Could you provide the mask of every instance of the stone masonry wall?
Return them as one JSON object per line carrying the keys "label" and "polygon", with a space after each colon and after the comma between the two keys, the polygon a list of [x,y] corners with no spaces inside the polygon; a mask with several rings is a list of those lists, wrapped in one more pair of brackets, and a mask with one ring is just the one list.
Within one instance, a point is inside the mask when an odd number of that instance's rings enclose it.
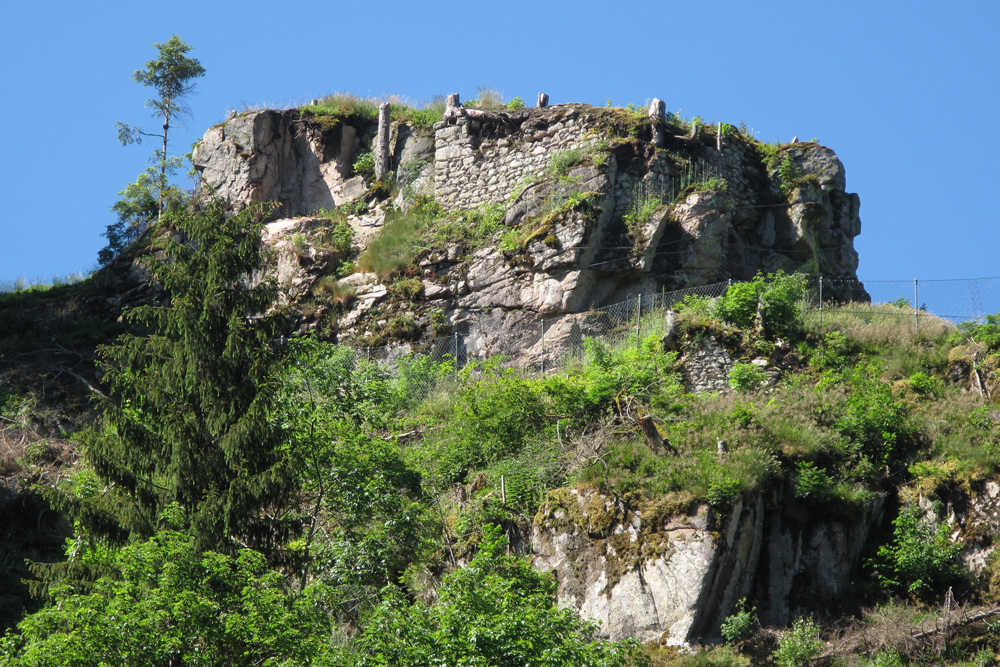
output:
{"label": "stone masonry wall", "polygon": [[505,137],[492,137],[482,129],[482,121],[470,118],[457,118],[454,124],[440,123],[435,126],[434,197],[448,208],[471,209],[485,203],[502,203],[522,180],[536,178],[548,168],[551,157],[561,151],[586,148],[595,144],[601,135],[599,124],[590,122],[570,106],[552,108],[551,123],[533,127],[525,123],[519,132]]}

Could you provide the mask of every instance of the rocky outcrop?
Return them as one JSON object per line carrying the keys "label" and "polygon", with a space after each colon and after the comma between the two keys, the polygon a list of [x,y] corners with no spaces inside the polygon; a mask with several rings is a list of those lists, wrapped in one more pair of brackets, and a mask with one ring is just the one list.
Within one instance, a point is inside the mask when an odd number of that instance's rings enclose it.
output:
{"label": "rocky outcrop", "polygon": [[[554,331],[579,327],[586,310],[631,298],[782,270],[854,279],[858,260],[852,240],[860,231],[858,196],[846,193],[843,165],[831,150],[814,143],[789,144],[766,162],[751,141],[731,130],[719,138],[711,126],[695,134],[675,127],[656,148],[645,115],[574,104],[487,114],[454,114],[430,128],[397,122],[392,126],[389,166],[396,176],[397,193],[391,202],[361,176],[351,176],[351,166],[359,153],[369,149],[377,127],[373,122],[312,116],[303,110],[246,113],[207,131],[193,158],[205,184],[238,207],[257,201],[280,201],[282,217],[300,216],[350,203],[364,203],[347,218],[361,250],[383,227],[387,209],[406,208],[417,193],[432,197],[446,209],[458,212],[487,204],[504,207],[502,230],[485,243],[454,253],[445,247],[429,248],[414,260],[425,287],[413,309],[439,311],[450,326],[469,336],[471,355],[498,353],[529,355],[520,326],[544,316]],[[378,298],[357,299],[337,324],[338,335],[349,342],[370,335],[374,321],[367,313],[384,302]],[[368,293],[393,293],[386,284]],[[300,285],[316,279],[299,277]],[[317,272],[316,263],[302,269]]]}
{"label": "rocky outcrop", "polygon": [[780,497],[767,503],[760,495],[747,499],[738,496],[730,508],[719,512],[706,504],[686,503],[665,497],[634,509],[621,497],[605,496],[593,490],[563,489],[551,492],[535,518],[532,540],[533,562],[537,568],[556,573],[559,600],[576,608],[582,615],[600,623],[602,635],[615,639],[627,637],[676,645],[718,639],[719,626],[741,598],[750,598],[764,624],[786,625],[794,615],[817,612],[833,604],[845,593],[868,539],[870,529],[881,520],[882,499],[876,497],[858,511],[841,517],[820,513],[805,521],[801,503],[783,503]]}

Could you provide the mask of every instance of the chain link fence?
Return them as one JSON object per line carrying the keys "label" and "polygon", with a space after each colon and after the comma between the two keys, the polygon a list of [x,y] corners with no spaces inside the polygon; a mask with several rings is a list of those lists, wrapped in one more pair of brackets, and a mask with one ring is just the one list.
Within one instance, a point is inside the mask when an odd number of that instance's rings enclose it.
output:
{"label": "chain link fence", "polygon": [[[809,278],[802,296],[807,318],[823,327],[823,315],[835,307],[841,314],[854,312],[870,316],[875,308],[880,315],[911,319],[918,329],[925,318],[945,319],[955,323],[965,321],[983,321],[986,315],[1000,312],[1000,277],[972,279],[892,281],[866,281],[820,278]],[[531,372],[550,372],[583,355],[585,339],[594,338],[612,346],[634,344],[651,335],[662,335],[666,329],[666,311],[690,296],[717,298],[724,296],[734,282],[728,281],[693,288],[653,294],[642,294],[618,303],[584,312],[541,318],[531,336],[520,342],[521,347],[510,348],[497,363]],[[469,334],[456,332],[446,336],[385,346],[352,348],[358,361],[380,364],[421,394],[429,393],[436,384],[484,357],[469,348]]]}

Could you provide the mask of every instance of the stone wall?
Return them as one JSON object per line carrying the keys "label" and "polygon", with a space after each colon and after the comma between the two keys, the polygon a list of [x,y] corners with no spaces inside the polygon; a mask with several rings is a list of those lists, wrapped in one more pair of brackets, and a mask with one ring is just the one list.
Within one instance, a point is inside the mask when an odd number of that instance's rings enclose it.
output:
{"label": "stone wall", "polygon": [[521,181],[537,177],[547,169],[553,156],[561,151],[586,148],[595,144],[602,135],[598,124],[580,113],[575,104],[538,110],[513,133],[489,129],[487,122],[474,118],[459,118],[435,125],[434,195],[437,200],[451,208],[470,209],[485,203],[502,203]]}

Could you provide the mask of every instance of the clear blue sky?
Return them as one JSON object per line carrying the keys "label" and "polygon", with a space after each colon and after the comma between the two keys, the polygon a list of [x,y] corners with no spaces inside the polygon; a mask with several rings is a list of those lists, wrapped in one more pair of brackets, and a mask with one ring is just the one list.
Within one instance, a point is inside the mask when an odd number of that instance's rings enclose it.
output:
{"label": "clear blue sky", "polygon": [[643,103],[656,96],[682,115],[751,126],[766,141],[816,138],[836,151],[846,166],[848,189],[861,195],[862,235],[856,239],[862,280],[999,276],[1000,222],[996,199],[1000,137],[997,131],[1000,3],[986,1],[946,3],[873,1],[661,3],[533,2],[312,2],[89,2],[8,2],[0,28],[0,132],[2,136],[0,282],[51,277],[92,269],[118,192],[145,168],[153,146],[119,146],[114,121],[156,127],[143,103],[151,92],[133,81],[131,73],[157,54],[151,45],[178,33],[207,70],[190,101],[188,129],[170,135],[179,154],[230,110],[249,105],[290,106],[336,90],[371,95],[397,93],[419,101],[452,91],[472,98],[481,84],[532,101],[539,90],[549,93],[552,102]]}

